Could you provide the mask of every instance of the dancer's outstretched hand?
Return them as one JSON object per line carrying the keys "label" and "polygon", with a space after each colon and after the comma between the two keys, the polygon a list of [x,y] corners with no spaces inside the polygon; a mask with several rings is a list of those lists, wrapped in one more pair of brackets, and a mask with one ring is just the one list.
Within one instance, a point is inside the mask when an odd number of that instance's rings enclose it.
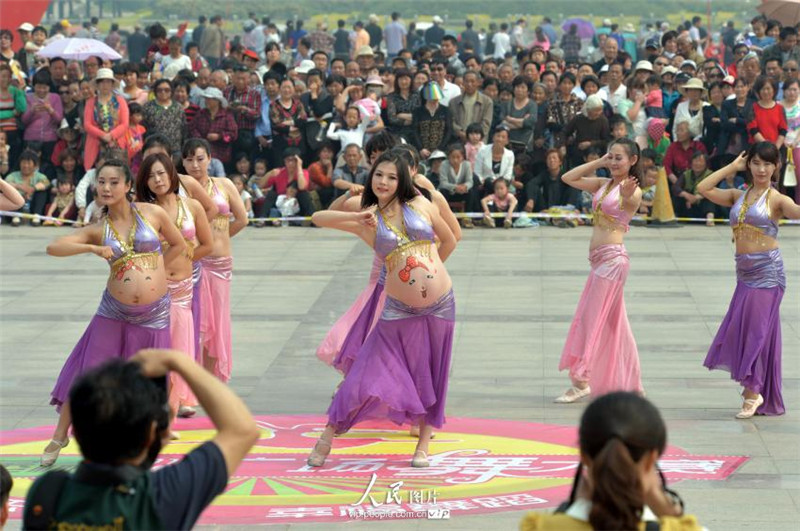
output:
{"label": "dancer's outstretched hand", "polygon": [[632,177],[628,177],[620,183],[620,193],[623,197],[628,198],[632,197],[639,185],[638,179]]}
{"label": "dancer's outstretched hand", "polygon": [[164,376],[169,370],[173,369],[172,360],[174,356],[186,355],[176,350],[166,349],[142,349],[130,360],[140,364],[142,373],[145,377],[154,378]]}

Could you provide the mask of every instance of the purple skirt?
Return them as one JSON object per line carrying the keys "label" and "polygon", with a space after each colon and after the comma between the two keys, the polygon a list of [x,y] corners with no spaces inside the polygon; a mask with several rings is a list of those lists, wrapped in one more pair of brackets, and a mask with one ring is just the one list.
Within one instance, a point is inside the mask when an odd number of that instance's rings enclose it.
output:
{"label": "purple skirt", "polygon": [[412,308],[388,296],[380,319],[361,348],[328,410],[329,423],[335,427],[336,433],[344,433],[357,423],[372,419],[388,419],[398,424],[417,424],[422,420],[436,428],[441,428],[445,420],[444,414],[452,347],[455,313],[455,302],[452,289],[431,306],[424,308]]}
{"label": "purple skirt", "polygon": [[193,286],[192,299],[192,303],[191,307],[194,327],[195,355],[195,361],[201,364],[202,353],[200,346],[200,320],[201,314],[200,291],[200,282],[202,275],[202,267],[200,261],[195,261],[193,264],[193,273],[192,280]]}
{"label": "purple skirt", "polygon": [[51,405],[56,405],[59,410],[62,404],[67,401],[72,384],[76,379],[89,370],[109,360],[117,358],[129,359],[138,351],[145,348],[171,348],[171,342],[169,322],[170,298],[168,294],[153,303],[145,305],[126,305],[113,298],[106,289],[103,294],[99,308],[83,335],[64,364],[51,395]]}
{"label": "purple skirt", "polygon": [[384,283],[377,283],[370,297],[347,334],[342,344],[342,346],[332,365],[336,369],[346,375],[350,370],[355,360],[368,337],[371,330],[377,312],[381,311],[380,305],[384,288]]}
{"label": "purple skirt", "polygon": [[756,413],[766,415],[782,415],[785,411],[782,395],[781,359],[782,350],[780,316],[779,311],[786,284],[781,254],[778,248],[760,253],[736,255],[737,284],[727,313],[710,348],[703,365],[711,370],[718,369],[730,372],[731,378],[746,388],[762,395],[764,402]]}

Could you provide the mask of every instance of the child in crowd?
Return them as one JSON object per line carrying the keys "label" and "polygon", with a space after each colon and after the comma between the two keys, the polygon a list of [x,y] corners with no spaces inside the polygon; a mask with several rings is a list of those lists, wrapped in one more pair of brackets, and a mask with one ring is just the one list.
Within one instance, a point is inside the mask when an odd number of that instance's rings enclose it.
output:
{"label": "child in crowd", "polygon": [[649,216],[655,199],[656,185],[658,178],[659,170],[654,164],[643,171],[643,180],[641,186],[642,192],[642,196],[639,213]]}
{"label": "child in crowd", "polygon": [[74,219],[76,213],[74,197],[74,187],[72,181],[65,179],[59,179],[57,182],[57,193],[55,198],[50,204],[46,214],[47,217],[57,217],[57,220],[45,220],[42,225],[55,225],[59,226],[63,225],[64,220],[69,220]]}
{"label": "child in crowd", "polygon": [[629,130],[628,125],[624,118],[618,115],[614,115],[610,121],[609,125],[610,125],[612,139],[617,140],[623,138],[629,138]]}
{"label": "child in crowd", "polygon": [[[297,198],[297,186],[295,182],[292,182],[287,185],[286,194],[278,195],[276,202],[275,207],[270,210],[269,217],[291,217],[296,215],[300,212],[300,207]],[[273,226],[288,226],[289,222],[285,220],[281,221],[277,219],[273,221]]]}
{"label": "child in crowd", "polygon": [[649,149],[653,150],[657,156],[654,163],[661,165],[668,149],[670,144],[670,140],[666,130],[666,121],[659,118],[653,118],[648,121],[647,128],[648,135],[647,140]]}
{"label": "child in crowd", "polygon": [[645,110],[647,118],[665,118],[666,116],[663,107],[663,93],[661,89],[661,80],[659,75],[655,74],[651,74],[645,81],[645,89],[646,93],[645,100]]}
{"label": "child in crowd", "polygon": [[[498,178],[493,182],[494,189],[494,193],[484,197],[481,201],[484,215],[483,223],[486,227],[493,228],[501,226],[505,228],[511,228],[513,223],[512,216],[518,204],[517,198],[509,192],[509,187],[507,181],[502,178]],[[491,213],[503,212],[507,214],[503,220],[492,218]]]}
{"label": "child in crowd", "polygon": [[61,152],[68,149],[80,152],[80,136],[78,130],[70,126],[67,119],[62,119],[57,134],[59,138],[54,147],[50,161],[54,167],[58,167],[60,164],[60,156]]}
{"label": "child in crowd", "polygon": [[254,199],[258,200],[264,196],[261,186],[266,185],[266,177],[268,168],[266,160],[259,158],[254,161],[253,167],[254,173],[247,181],[247,187]]}
{"label": "child in crowd", "polygon": [[252,202],[252,195],[245,189],[246,181],[242,175],[237,174],[231,177],[231,179],[240,195],[245,207],[249,219],[254,217]]}
{"label": "child in crowd", "polygon": [[477,153],[485,144],[483,140],[483,130],[480,124],[474,123],[468,126],[466,130],[467,143],[465,145],[466,158],[473,168],[475,167],[475,162]]}
{"label": "child in crowd", "polygon": [[434,150],[428,158],[427,162],[428,166],[427,171],[424,173],[437,189],[440,182],[440,171],[442,164],[447,158],[446,154],[440,150]]}
{"label": "child in crowd", "polygon": [[[47,196],[47,192],[50,186],[50,180],[39,171],[39,153],[26,148],[19,157],[19,171],[12,172],[6,177],[5,181],[15,187],[26,201],[20,212],[28,214],[43,214]],[[30,220],[32,226],[38,226],[42,223],[38,215]],[[22,222],[21,218],[14,216],[11,222],[13,226],[19,226]]]}
{"label": "child in crowd", "polygon": [[339,153],[340,158],[344,153],[344,147],[350,144],[355,144],[361,147],[364,145],[364,137],[370,118],[365,112],[363,119],[361,113],[358,107],[351,105],[346,110],[344,116],[344,124],[337,130],[339,126],[336,122],[332,122],[329,127],[327,133],[327,138],[334,141],[339,141],[342,147]]}
{"label": "child in crowd", "polygon": [[[576,205],[582,214],[591,215],[593,212],[593,205],[592,207],[593,196],[591,192],[581,191],[580,194],[580,204]],[[595,146],[591,146],[586,152],[584,156],[584,163],[592,162],[602,157],[604,154],[600,149]],[[609,178],[610,176],[608,168],[600,168],[595,172],[598,177],[602,177]]]}
{"label": "child in crowd", "polygon": [[129,104],[129,128],[126,134],[126,144],[131,170],[135,176],[137,173],[142,161],[142,151],[144,144],[144,136],[147,129],[141,124],[143,120],[143,111],[140,104],[134,102]]}

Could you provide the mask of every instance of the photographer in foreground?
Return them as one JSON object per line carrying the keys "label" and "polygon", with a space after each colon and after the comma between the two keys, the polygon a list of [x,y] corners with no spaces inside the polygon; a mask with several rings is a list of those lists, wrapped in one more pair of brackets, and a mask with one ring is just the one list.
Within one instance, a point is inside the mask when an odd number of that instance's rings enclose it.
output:
{"label": "photographer in foreground", "polygon": [[[225,488],[228,479],[259,437],[259,431],[247,407],[228,387],[179,351],[150,349],[141,351],[129,362],[113,361],[87,373],[77,381],[70,391],[74,435],[80,446],[84,458],[73,475],[63,471],[48,472],[34,483],[27,496],[23,529],[40,529],[82,526],[134,529],[191,529],[203,511]],[[169,434],[169,410],[162,382],[169,371],[175,371],[184,378],[218,431],[213,439],[200,445],[179,462],[154,471],[150,470]]]}

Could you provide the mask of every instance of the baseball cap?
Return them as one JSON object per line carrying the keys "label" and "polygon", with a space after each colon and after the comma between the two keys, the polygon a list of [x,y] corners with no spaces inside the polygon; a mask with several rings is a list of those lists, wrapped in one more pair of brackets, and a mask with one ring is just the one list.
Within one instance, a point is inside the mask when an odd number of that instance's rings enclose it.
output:
{"label": "baseball cap", "polygon": [[647,40],[645,46],[646,49],[658,49],[660,46],[660,42],[658,38],[657,37],[653,37],[648,39]]}
{"label": "baseball cap", "polygon": [[32,32],[34,28],[34,27],[31,23],[25,22],[18,27],[18,31]]}

